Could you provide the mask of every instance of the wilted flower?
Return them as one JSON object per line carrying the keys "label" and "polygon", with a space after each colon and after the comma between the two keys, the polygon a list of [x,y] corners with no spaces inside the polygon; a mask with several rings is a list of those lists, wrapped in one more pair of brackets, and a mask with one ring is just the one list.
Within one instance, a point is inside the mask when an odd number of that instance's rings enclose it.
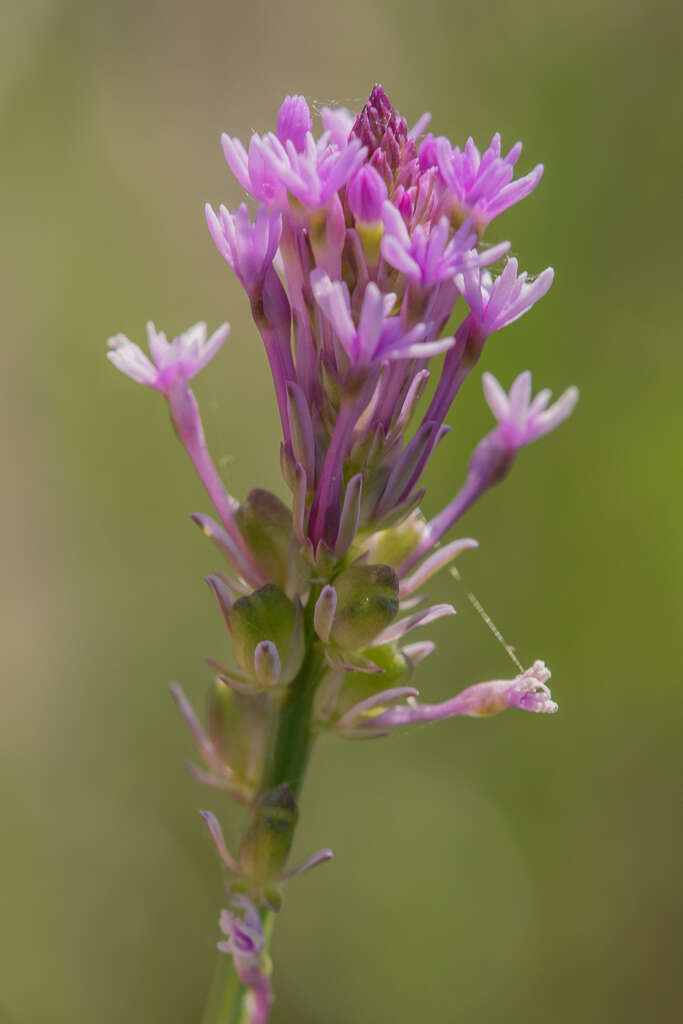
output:
{"label": "wilted flower", "polygon": [[458,716],[479,717],[489,717],[511,707],[538,713],[555,713],[558,708],[546,683],[551,674],[542,661],[536,660],[532,666],[511,680],[496,680],[473,685],[447,701],[435,705],[419,704],[412,695],[404,704],[365,718],[355,723],[355,736],[370,736],[374,733],[384,733],[393,728]]}

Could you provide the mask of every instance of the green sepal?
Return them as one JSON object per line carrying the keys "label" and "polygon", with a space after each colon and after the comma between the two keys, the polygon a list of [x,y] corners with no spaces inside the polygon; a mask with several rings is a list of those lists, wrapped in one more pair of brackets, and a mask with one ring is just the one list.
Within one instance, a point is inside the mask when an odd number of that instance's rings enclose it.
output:
{"label": "green sepal", "polygon": [[271,703],[265,695],[248,696],[237,692],[218,678],[212,685],[208,693],[207,726],[208,736],[223,760],[241,781],[249,785],[257,784],[262,772],[265,759],[270,718],[273,712]]}
{"label": "green sepal", "polygon": [[376,635],[390,624],[398,613],[398,601],[399,583],[393,568],[386,564],[372,565],[351,565],[336,577],[334,584],[338,599],[337,608],[331,632],[331,640],[343,650],[356,650],[368,646]]}
{"label": "green sepal", "polygon": [[299,670],[304,652],[300,608],[292,602],[279,587],[273,584],[268,584],[251,594],[235,601],[229,613],[229,622],[235,658],[244,671],[254,676],[254,653],[257,645],[263,641],[271,641],[277,648],[282,668],[281,683],[289,683]]}
{"label": "green sepal", "polygon": [[396,644],[390,643],[379,646],[365,649],[360,653],[369,661],[375,664],[381,671],[380,676],[364,672],[350,672],[345,674],[336,703],[335,718],[340,717],[357,704],[382,691],[408,684],[413,674],[413,667],[410,661]]}
{"label": "green sepal", "polygon": [[288,783],[283,783],[259,797],[253,805],[249,822],[240,850],[239,860],[241,870],[252,884],[261,888],[276,880],[281,874],[290,852],[299,811]]}
{"label": "green sepal", "polygon": [[250,492],[246,499],[235,512],[235,521],[253,557],[268,579],[284,589],[286,584],[288,565],[292,543],[292,520],[290,510],[277,496],[263,489],[255,489]]}
{"label": "green sepal", "polygon": [[264,889],[263,894],[263,901],[268,909],[275,913],[279,913],[282,907],[283,899],[282,892],[277,888],[273,886],[269,886]]}

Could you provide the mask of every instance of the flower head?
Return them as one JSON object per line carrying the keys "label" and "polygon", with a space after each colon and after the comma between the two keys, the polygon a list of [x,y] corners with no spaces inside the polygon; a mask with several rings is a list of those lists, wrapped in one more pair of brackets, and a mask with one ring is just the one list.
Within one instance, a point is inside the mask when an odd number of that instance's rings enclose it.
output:
{"label": "flower head", "polygon": [[282,229],[282,218],[278,212],[271,213],[263,204],[259,206],[253,225],[248,209],[244,203],[235,211],[231,213],[221,204],[218,216],[208,203],[205,210],[210,233],[219,251],[249,294],[253,293],[262,285],[266,272],[272,265],[280,240]]}
{"label": "flower head", "polygon": [[229,333],[229,324],[223,324],[207,339],[206,323],[199,322],[169,342],[163,332],[157,332],[151,321],[147,326],[148,342],[152,360],[147,357],[138,346],[121,333],[113,337],[108,342],[110,350],[107,354],[111,362],[122,372],[135,381],[165,393],[170,390],[178,379],[188,381],[207,365],[223,344]]}
{"label": "flower head", "polygon": [[532,281],[527,281],[527,272],[517,273],[518,263],[514,257],[508,260],[502,273],[494,280],[490,273],[473,264],[466,266],[456,280],[459,288],[470,309],[469,324],[478,336],[484,339],[495,331],[507,326],[519,318],[547,293],[554,278],[554,270],[548,267]]}
{"label": "flower head", "polygon": [[452,235],[448,219],[444,217],[428,229],[421,225],[417,226],[411,235],[399,210],[392,203],[386,202],[383,209],[383,216],[385,232],[382,242],[382,254],[387,262],[413,282],[423,288],[429,288],[455,276],[462,266],[477,238],[467,222]]}
{"label": "flower head", "polygon": [[496,434],[506,450],[515,451],[553,430],[571,414],[579,397],[578,389],[574,387],[567,389],[553,405],[548,406],[551,396],[550,389],[544,389],[532,399],[531,372],[525,371],[516,378],[507,394],[493,375],[485,373],[482,379],[486,400],[498,423]]}
{"label": "flower head", "polygon": [[302,97],[287,97],[279,111],[277,134],[269,133],[263,136],[253,133],[247,151],[240,141],[224,134],[222,138],[224,153],[229,166],[242,185],[257,199],[287,213],[290,209],[289,196],[305,207],[317,209],[326,205],[347,182],[363,161],[366,152],[358,139],[350,138],[343,146],[330,140],[330,135],[318,145],[314,139],[308,106]]}
{"label": "flower head", "polygon": [[463,151],[457,146],[453,148],[447,138],[441,138],[436,141],[434,153],[440,172],[458,208],[482,229],[501,213],[530,194],[534,190],[543,174],[543,165],[539,164],[523,178],[513,181],[515,164],[521,152],[521,143],[516,143],[505,157],[501,156],[501,138],[497,132],[482,155],[470,136]]}
{"label": "flower head", "polygon": [[323,270],[317,270],[310,276],[314,297],[336,334],[353,366],[361,366],[382,360],[424,358],[445,350],[452,345],[453,339],[449,338],[436,342],[423,343],[431,325],[417,324],[409,328],[398,315],[392,315],[397,295],[382,293],[374,282],[370,282],[366,288],[359,316],[358,327],[354,325],[348,288],[344,282],[333,282]]}

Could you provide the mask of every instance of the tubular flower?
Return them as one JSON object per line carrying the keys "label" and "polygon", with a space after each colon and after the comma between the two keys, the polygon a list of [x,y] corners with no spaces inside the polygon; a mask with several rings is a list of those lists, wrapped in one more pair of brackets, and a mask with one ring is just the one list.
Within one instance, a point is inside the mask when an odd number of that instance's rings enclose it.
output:
{"label": "tubular flower", "polygon": [[392,728],[448,718],[455,716],[480,717],[489,717],[511,707],[538,713],[555,713],[558,709],[546,684],[551,674],[542,661],[537,660],[532,666],[511,680],[497,680],[473,685],[447,701],[433,705],[420,705],[411,695],[404,705],[385,710],[372,716],[366,715],[365,721],[356,724],[356,734],[369,736],[378,731],[383,733]]}
{"label": "tubular flower", "polygon": [[516,143],[504,158],[501,154],[501,138],[497,132],[482,155],[470,136],[463,151],[458,147],[452,147],[447,139],[441,138],[436,141],[434,152],[440,173],[450,193],[454,206],[468,216],[482,229],[501,213],[527,196],[535,189],[543,174],[543,166],[539,164],[530,173],[513,182],[514,168],[522,149],[521,143]]}
{"label": "tubular flower", "polygon": [[279,213],[270,213],[265,206],[260,206],[252,226],[247,206],[243,204],[232,214],[221,205],[218,216],[207,203],[206,216],[209,229],[216,246],[238,278],[248,294],[252,294],[263,282],[267,271],[272,265],[280,240],[282,229],[282,220]]}
{"label": "tubular flower", "polygon": [[381,736],[402,725],[458,716],[484,717],[510,707],[547,714],[558,710],[547,686],[550,673],[540,660],[512,679],[476,683],[441,704],[421,703],[413,680],[416,668],[435,648],[421,631],[456,612],[449,603],[425,603],[422,586],[463,552],[478,547],[474,539],[446,539],[447,532],[475,502],[508,474],[519,451],[562,424],[575,407],[579,392],[571,387],[552,405],[548,389],[532,397],[530,372],[520,373],[507,393],[490,373],[483,373],[484,396],[496,423],[473,451],[461,488],[443,510],[428,520],[422,515],[424,472],[437,446],[450,433],[445,417],[494,333],[526,314],[553,283],[551,267],[532,278],[519,268],[506,240],[481,241],[484,233],[500,214],[532,192],[542,177],[542,165],[515,180],[520,143],[504,155],[498,134],[482,153],[470,138],[462,150],[443,137],[421,136],[430,117],[424,114],[411,130],[378,84],[359,113],[323,107],[319,131],[303,96],[286,96],[272,131],[242,141],[224,134],[221,141],[228,165],[255,205],[205,207],[208,227],[216,247],[244,290],[268,359],[281,426],[280,463],[288,501],[257,487],[240,502],[229,494],[211,458],[190,381],[217,353],[229,333],[227,323],[210,336],[200,323],[171,341],[149,325],[149,356],[122,334],[110,339],[109,359],[124,375],[164,395],[175,427],[218,513],[217,520],[202,512],[192,517],[225,563],[206,578],[224,623],[233,656],[208,663],[215,672],[204,725],[177,684],[171,690],[202,761],[189,767],[196,781],[225,791],[248,808],[247,830],[235,855],[229,852],[216,816],[202,812],[221,862],[230,875],[229,908],[222,912],[220,949],[231,956],[248,995],[249,1023],[266,1022],[272,999],[265,916],[280,908],[282,885],[332,855],[323,848],[295,868],[287,868],[298,814],[297,794],[314,734],[323,729],[351,739]]}

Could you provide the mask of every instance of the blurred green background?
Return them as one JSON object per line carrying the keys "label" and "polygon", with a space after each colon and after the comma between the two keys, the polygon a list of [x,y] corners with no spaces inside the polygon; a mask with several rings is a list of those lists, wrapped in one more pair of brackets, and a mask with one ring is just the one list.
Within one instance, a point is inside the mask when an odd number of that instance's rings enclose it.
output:
{"label": "blurred green background", "polygon": [[[198,703],[209,678],[202,656],[227,657],[227,642],[202,575],[216,566],[214,554],[187,516],[209,506],[169,427],[162,401],[116,374],[104,357],[105,339],[120,329],[140,341],[148,317],[173,334],[199,319],[233,322],[230,340],[197,387],[211,444],[233,493],[242,498],[254,484],[282,492],[278,466],[278,432],[266,362],[239,288],[213,248],[203,221],[203,201],[238,203],[242,194],[223,163],[218,134],[268,130],[285,92],[358,108],[377,79],[411,122],[429,108],[435,131],[457,140],[524,139],[523,173],[541,159],[547,170],[538,193],[495,224],[531,272],[554,264],[558,279],[534,312],[492,340],[483,364],[506,383],[529,366],[538,386],[580,386],[582,401],[570,423],[523,455],[508,481],[469,513],[460,532],[478,537],[482,548],[461,558],[462,586],[446,577],[431,588],[434,598],[454,601],[460,615],[431,629],[440,651],[421,667],[419,686],[428,699],[444,698],[473,681],[509,674],[512,665],[466,600],[472,589],[524,661],[547,659],[561,713],[548,719],[511,712],[489,721],[455,720],[370,745],[321,740],[305,790],[296,854],[330,844],[336,861],[292,885],[275,936],[276,1023],[455,1022],[463,1024],[675,1021],[681,1007],[681,415],[682,7],[662,0],[490,3],[250,3],[3,0],[0,57],[3,374],[3,680],[0,793],[0,1021],[156,1024],[197,1022],[213,966],[221,892],[217,858],[195,809],[208,805],[220,814],[234,843],[242,822],[220,795],[204,792],[182,770],[191,745],[166,689],[177,678]],[[427,512],[439,509],[461,481],[469,452],[490,423],[476,374],[450,417],[455,429],[429,470]]]}

